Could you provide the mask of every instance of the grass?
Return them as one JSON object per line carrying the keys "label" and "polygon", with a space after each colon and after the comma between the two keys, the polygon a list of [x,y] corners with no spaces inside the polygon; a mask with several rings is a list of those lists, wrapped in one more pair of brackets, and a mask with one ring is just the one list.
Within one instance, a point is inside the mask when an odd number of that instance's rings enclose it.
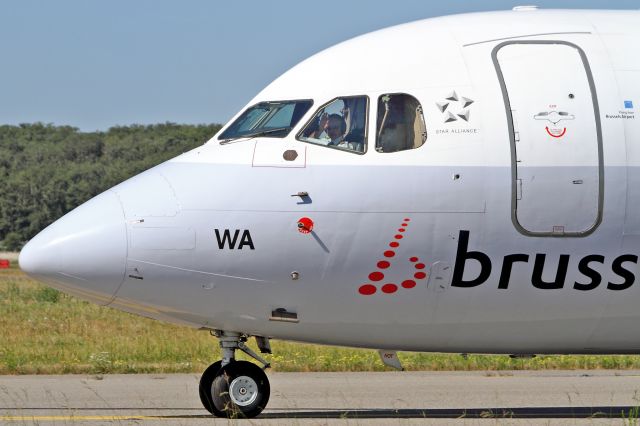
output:
{"label": "grass", "polygon": [[[0,374],[59,374],[72,373],[93,374],[116,373],[199,373],[220,357],[217,341],[206,332],[159,322],[88,303],[39,284],[27,277],[12,262],[11,269],[0,269]],[[542,356],[531,359],[511,359],[506,356],[469,355],[466,359],[456,354],[400,353],[402,365],[408,370],[491,370],[553,369],[640,369],[640,356]],[[273,355],[266,356],[275,371],[382,371],[387,369],[381,362],[376,351],[323,346],[274,341],[272,345]]]}
{"label": "grass", "polygon": [[632,426],[637,426],[639,423],[640,407],[635,407],[631,409],[626,413],[623,412],[623,416],[622,417],[625,425]]}

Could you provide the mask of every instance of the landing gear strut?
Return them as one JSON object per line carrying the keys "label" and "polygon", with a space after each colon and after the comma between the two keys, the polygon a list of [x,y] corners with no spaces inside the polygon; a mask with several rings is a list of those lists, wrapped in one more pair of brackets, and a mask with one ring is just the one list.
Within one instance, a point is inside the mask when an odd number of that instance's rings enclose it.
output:
{"label": "landing gear strut", "polygon": [[[211,333],[219,339],[222,352],[222,360],[214,363],[205,370],[201,378],[199,390],[201,402],[208,411],[217,417],[238,418],[251,418],[259,415],[266,406],[270,395],[270,386],[266,375],[263,370],[269,367],[269,363],[244,344],[248,337],[239,333],[221,331],[217,331]],[[239,349],[264,365],[262,369],[251,362],[235,360],[235,349]],[[271,353],[268,338],[255,337],[259,347],[262,353]]]}

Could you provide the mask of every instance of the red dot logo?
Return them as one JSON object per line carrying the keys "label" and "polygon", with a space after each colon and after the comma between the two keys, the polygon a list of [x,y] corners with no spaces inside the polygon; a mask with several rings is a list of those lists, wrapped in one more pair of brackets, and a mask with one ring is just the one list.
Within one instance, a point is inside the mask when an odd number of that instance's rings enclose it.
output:
{"label": "red dot logo", "polygon": [[[387,250],[382,253],[385,258],[390,260],[379,260],[376,264],[377,269],[368,274],[368,278],[371,283],[361,285],[358,290],[360,294],[368,296],[376,294],[379,290],[385,294],[392,294],[397,292],[400,287],[404,289],[411,289],[417,286],[416,280],[426,279],[427,274],[421,270],[426,269],[426,264],[419,261],[418,256],[413,256],[408,259],[413,266],[415,272],[412,278],[401,281],[400,286],[391,282],[385,284],[378,288],[376,284],[386,278],[382,270],[386,270],[393,267],[391,259],[396,256],[396,250]],[[405,218],[398,230],[399,234],[393,236],[393,241],[389,242],[388,246],[394,249],[399,249],[401,240],[406,236],[407,227],[409,226],[410,218]]]}
{"label": "red dot logo", "polygon": [[374,285],[368,284],[364,284],[366,285],[362,285],[359,289],[359,292],[363,295],[371,295],[375,293],[376,293],[377,289]]}
{"label": "red dot logo", "polygon": [[369,279],[372,281],[380,281],[384,278],[384,274],[380,272],[376,271],[369,274]]}
{"label": "red dot logo", "polygon": [[412,288],[416,286],[416,282],[413,280],[406,280],[401,283],[402,287],[408,289]]}
{"label": "red dot logo", "polygon": [[396,284],[390,283],[388,283],[382,286],[382,292],[389,294],[394,293],[398,290],[398,288]]}

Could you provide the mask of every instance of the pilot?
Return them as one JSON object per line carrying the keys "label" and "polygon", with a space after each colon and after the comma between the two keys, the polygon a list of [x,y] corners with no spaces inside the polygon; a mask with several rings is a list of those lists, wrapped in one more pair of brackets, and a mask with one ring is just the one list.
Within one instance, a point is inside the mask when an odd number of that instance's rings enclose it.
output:
{"label": "pilot", "polygon": [[340,144],[346,130],[346,123],[342,116],[338,114],[329,114],[325,112],[321,116],[318,124],[309,136],[319,139],[323,132],[327,135],[330,140],[327,144],[329,146],[336,146]]}
{"label": "pilot", "polygon": [[[328,116],[326,124],[324,124],[325,131],[331,141],[327,144],[330,146],[338,146],[343,142],[343,138],[346,131],[346,123],[344,119],[341,115],[337,114],[332,114]],[[322,121],[321,124],[322,127]]]}
{"label": "pilot", "polygon": [[364,147],[362,142],[349,142],[345,141],[345,134],[347,130],[347,125],[344,117],[337,113],[329,114],[325,112],[321,116],[317,126],[310,132],[309,136],[318,139],[324,132],[330,141],[326,145],[339,148],[362,152]]}

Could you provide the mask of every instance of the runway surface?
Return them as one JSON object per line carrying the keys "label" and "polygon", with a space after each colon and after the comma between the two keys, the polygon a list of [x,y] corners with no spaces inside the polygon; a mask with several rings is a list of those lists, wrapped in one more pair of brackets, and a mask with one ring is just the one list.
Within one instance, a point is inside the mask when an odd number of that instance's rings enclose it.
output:
{"label": "runway surface", "polygon": [[[488,424],[571,424],[637,424],[638,412],[633,409],[640,405],[640,371],[606,371],[413,372],[351,373],[268,373],[271,385],[271,398],[267,409],[259,418],[250,420],[213,419],[201,406],[198,395],[199,374],[186,375],[22,376],[0,376],[0,424],[37,425],[63,424],[172,425],[253,424],[261,425],[362,424],[392,425],[397,424]],[[631,416],[631,422],[622,418]]]}

